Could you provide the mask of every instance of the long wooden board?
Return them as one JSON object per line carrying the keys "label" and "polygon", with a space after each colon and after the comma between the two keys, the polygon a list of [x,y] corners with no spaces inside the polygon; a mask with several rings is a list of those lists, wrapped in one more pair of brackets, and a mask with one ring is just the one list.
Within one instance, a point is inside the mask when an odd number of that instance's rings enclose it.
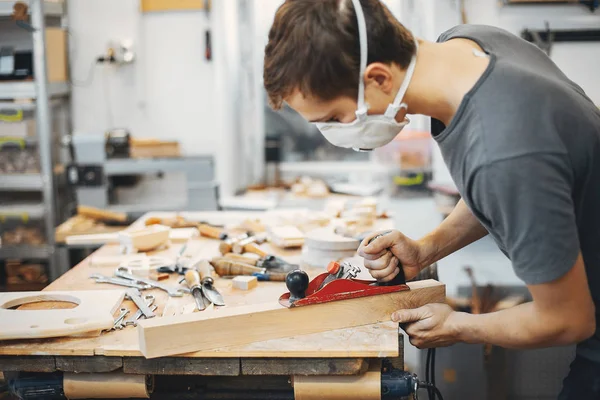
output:
{"label": "long wooden board", "polygon": [[427,280],[409,284],[412,290],[288,309],[281,306],[277,301],[237,307],[227,307],[208,312],[142,321],[138,326],[140,348],[145,357],[151,358],[230,346],[247,344],[263,340],[276,339],[378,323],[390,320],[391,313],[401,308],[415,308],[426,304],[445,301],[445,285],[433,280]]}

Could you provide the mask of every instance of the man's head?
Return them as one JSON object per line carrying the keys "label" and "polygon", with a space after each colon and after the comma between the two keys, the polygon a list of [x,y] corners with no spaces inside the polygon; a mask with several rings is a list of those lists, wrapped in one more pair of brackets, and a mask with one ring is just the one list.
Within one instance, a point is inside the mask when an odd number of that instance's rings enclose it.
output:
{"label": "man's head", "polygon": [[[297,111],[306,119],[312,122],[336,121],[351,122],[355,119],[359,79],[365,79],[365,96],[370,107],[369,114],[383,114],[396,95],[404,77],[404,73],[416,51],[416,45],[410,32],[399,23],[379,0],[360,0],[366,22],[368,50],[367,65],[364,77],[360,77],[360,48],[357,18],[352,0],[287,0],[277,11],[265,51],[264,82],[272,108],[279,109],[284,101]],[[402,120],[405,115],[398,115],[397,119]]]}

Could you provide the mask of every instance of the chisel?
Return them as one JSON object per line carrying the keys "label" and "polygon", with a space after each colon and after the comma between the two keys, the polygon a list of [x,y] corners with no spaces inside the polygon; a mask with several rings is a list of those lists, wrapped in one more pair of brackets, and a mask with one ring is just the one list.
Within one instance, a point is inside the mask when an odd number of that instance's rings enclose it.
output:
{"label": "chisel", "polygon": [[203,294],[200,276],[197,270],[189,269],[185,273],[185,280],[187,284],[191,291],[196,303],[198,310],[201,311],[205,310],[207,306],[207,302],[206,302]]}

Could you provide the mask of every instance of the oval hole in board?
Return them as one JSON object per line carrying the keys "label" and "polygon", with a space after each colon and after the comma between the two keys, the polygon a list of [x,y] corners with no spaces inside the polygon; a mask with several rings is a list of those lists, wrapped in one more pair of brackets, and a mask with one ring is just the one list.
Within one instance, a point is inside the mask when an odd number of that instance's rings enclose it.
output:
{"label": "oval hole in board", "polygon": [[[39,295],[22,297],[11,300],[1,305],[0,309],[14,310],[20,306],[25,305],[32,305],[26,307],[26,310],[41,310],[64,309],[69,309],[76,308],[82,301],[76,297],[67,295],[47,295],[40,293]],[[51,308],[48,307],[48,302],[52,303]],[[23,309],[18,311],[24,311]]]}

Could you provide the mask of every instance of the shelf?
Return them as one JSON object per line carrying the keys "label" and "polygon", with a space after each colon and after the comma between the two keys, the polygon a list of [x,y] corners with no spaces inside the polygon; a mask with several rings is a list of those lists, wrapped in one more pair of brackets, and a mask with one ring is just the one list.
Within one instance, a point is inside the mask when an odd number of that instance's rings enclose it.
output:
{"label": "shelf", "polygon": [[[46,1],[44,3],[44,12],[46,16],[60,17],[64,15],[64,2]],[[0,0],[0,17],[8,17],[12,16],[14,9],[14,3],[17,1]],[[30,5],[30,0],[18,0],[29,5]],[[31,10],[29,7],[29,14]]]}
{"label": "shelf", "polygon": [[5,245],[0,247],[0,260],[13,259],[48,259],[52,253],[52,249],[50,246],[42,245],[38,246],[32,245]]}
{"label": "shelf", "polygon": [[[17,110],[26,111],[34,111],[36,107],[36,103],[31,101],[19,103],[20,102],[4,101],[0,101],[0,110],[5,109]],[[55,107],[61,104],[60,100],[56,99],[50,101],[50,107]],[[0,81],[0,85],[2,84]]]}
{"label": "shelf", "polygon": [[43,203],[33,203],[26,202],[22,203],[18,203],[12,204],[0,205],[0,217],[12,217],[26,219],[32,219],[37,220],[43,218],[45,213],[45,208]]}
{"label": "shelf", "polygon": [[[0,99],[36,98],[36,89],[34,81],[8,81],[4,82],[0,82]],[[49,97],[64,96],[68,94],[70,90],[67,82],[52,82],[48,84]]]}
{"label": "shelf", "polygon": [[43,186],[43,182],[41,174],[0,174],[0,191],[31,191],[42,190]]}

